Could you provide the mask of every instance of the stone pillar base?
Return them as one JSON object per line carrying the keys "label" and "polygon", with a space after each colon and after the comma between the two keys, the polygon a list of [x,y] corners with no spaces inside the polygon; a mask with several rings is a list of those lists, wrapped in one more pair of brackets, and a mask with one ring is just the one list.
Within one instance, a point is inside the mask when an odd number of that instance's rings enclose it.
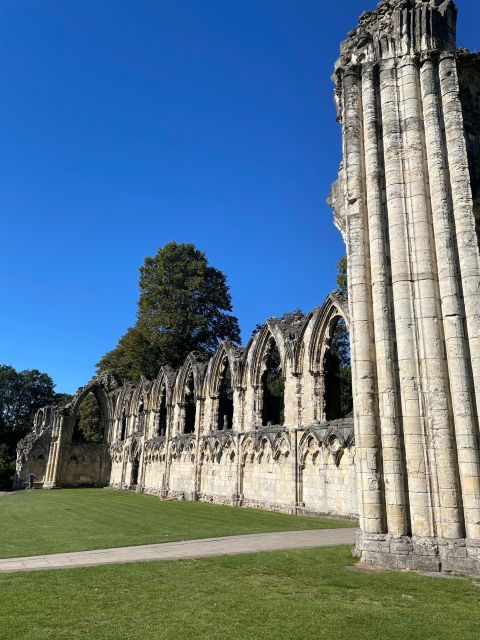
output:
{"label": "stone pillar base", "polygon": [[47,482],[43,483],[43,489],[60,489],[61,487],[61,485],[53,481],[49,482]]}
{"label": "stone pillar base", "polygon": [[358,532],[354,551],[354,555],[360,558],[361,562],[385,566],[392,569],[415,570],[430,572],[453,572],[474,575],[480,575],[480,540],[430,538],[412,537],[396,537],[389,534],[370,534]]}

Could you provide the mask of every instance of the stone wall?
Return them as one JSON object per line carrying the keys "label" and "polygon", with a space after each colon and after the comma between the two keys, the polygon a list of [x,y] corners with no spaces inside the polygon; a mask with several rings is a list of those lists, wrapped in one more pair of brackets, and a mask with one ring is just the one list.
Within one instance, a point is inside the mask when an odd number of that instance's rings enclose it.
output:
{"label": "stone wall", "polygon": [[[110,374],[99,376],[80,389],[69,406],[44,410],[37,415],[35,432],[21,449],[24,463],[18,474],[24,474],[36,464],[34,452],[45,441],[46,461],[43,477],[45,487],[61,486],[108,485],[121,489],[131,488],[169,498],[198,500],[296,513],[324,513],[352,517],[357,513],[355,485],[353,419],[326,422],[324,373],[325,360],[336,324],[341,318],[348,325],[346,302],[337,294],[331,294],[322,306],[306,316],[295,314],[279,319],[269,319],[243,350],[224,342],[210,360],[192,353],[178,371],[163,367],[154,381],[143,379],[138,385],[122,384]],[[101,410],[104,444],[72,444],[73,427],[82,401],[90,392],[96,395]],[[285,384],[283,412],[276,415],[281,425],[264,411],[264,376],[273,346],[278,350],[278,369]],[[229,410],[221,396],[224,379],[229,380]],[[228,415],[220,415],[222,406]]]}

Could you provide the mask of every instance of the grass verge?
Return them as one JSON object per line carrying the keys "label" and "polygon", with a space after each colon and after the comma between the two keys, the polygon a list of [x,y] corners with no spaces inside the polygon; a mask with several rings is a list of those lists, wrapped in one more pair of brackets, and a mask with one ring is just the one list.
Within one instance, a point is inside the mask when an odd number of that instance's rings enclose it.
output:
{"label": "grass verge", "polygon": [[244,555],[193,561],[158,562],[79,569],[0,575],[0,600],[3,606],[0,621],[0,637],[4,640],[162,640],[177,638],[184,640],[256,639],[261,640],[343,639],[368,640],[478,640],[480,632],[480,589],[470,580],[457,579],[445,580],[429,578],[414,574],[387,571],[369,574],[348,570],[353,561],[348,547]]}
{"label": "grass verge", "polygon": [[192,502],[164,502],[153,496],[102,489],[65,489],[58,491],[25,491],[0,499],[0,558],[94,549],[253,533],[343,527],[356,525],[348,521],[323,518],[311,518],[247,509]]}

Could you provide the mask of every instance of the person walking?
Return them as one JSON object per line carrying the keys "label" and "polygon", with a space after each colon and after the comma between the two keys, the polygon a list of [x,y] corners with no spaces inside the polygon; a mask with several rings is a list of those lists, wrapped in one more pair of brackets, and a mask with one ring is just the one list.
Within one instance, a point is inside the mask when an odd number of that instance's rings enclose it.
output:
{"label": "person walking", "polygon": [[34,488],[35,475],[33,472],[29,474],[28,480],[29,484],[28,486],[29,490],[33,490]]}

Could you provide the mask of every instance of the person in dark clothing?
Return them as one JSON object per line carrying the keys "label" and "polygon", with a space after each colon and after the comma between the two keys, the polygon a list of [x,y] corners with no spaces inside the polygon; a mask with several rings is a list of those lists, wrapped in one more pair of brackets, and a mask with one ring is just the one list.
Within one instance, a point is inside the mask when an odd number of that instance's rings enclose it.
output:
{"label": "person in dark clothing", "polygon": [[29,480],[29,487],[27,487],[31,490],[35,489],[34,488],[35,475],[33,472],[29,474],[28,482]]}

